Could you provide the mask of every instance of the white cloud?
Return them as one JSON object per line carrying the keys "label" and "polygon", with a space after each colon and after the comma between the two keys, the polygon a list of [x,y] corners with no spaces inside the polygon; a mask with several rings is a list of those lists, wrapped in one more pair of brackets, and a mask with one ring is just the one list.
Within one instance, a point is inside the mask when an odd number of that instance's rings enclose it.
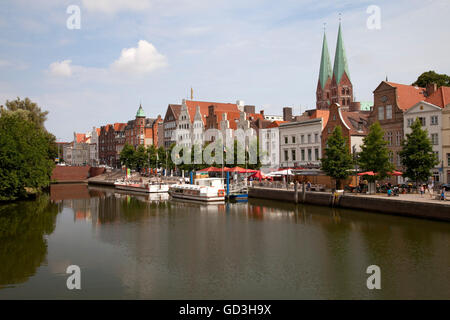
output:
{"label": "white cloud", "polygon": [[83,6],[89,11],[93,12],[97,12],[109,14],[114,14],[120,11],[126,10],[131,11],[138,11],[147,9],[150,7],[151,1],[149,0],[82,0]]}
{"label": "white cloud", "polygon": [[72,71],[71,60],[64,60],[60,62],[54,62],[50,64],[49,69],[50,74],[54,76],[61,77],[69,77],[72,75]]}
{"label": "white cloud", "polygon": [[167,59],[164,55],[160,54],[154,46],[150,43],[144,40],[139,40],[137,48],[127,48],[122,50],[121,55],[111,66],[113,70],[127,73],[132,74],[143,74],[148,73],[160,68],[167,66]]}

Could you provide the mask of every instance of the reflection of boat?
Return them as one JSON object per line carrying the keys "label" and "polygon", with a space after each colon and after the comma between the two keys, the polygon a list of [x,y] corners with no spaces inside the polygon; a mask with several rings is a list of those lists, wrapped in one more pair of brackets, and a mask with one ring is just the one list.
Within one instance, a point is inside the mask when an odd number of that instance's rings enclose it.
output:
{"label": "reflection of boat", "polygon": [[151,193],[161,193],[168,192],[169,188],[169,185],[160,183],[152,183],[134,182],[121,179],[115,181],[114,185],[117,189],[121,190],[138,192]]}
{"label": "reflection of boat", "polygon": [[220,202],[225,200],[225,191],[223,183],[223,179],[219,178],[205,178],[203,179],[196,179],[194,184],[182,184],[180,185],[176,184],[171,186],[169,190],[170,195],[174,198],[177,198],[191,200],[213,202]]}

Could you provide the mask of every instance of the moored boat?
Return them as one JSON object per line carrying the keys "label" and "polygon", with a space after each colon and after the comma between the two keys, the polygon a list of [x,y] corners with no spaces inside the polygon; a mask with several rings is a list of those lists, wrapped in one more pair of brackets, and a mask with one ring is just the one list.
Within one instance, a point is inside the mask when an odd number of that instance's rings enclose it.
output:
{"label": "moored boat", "polygon": [[175,184],[170,187],[169,192],[172,197],[181,199],[201,201],[212,202],[220,202],[225,201],[225,190],[222,178],[204,178],[195,180],[194,184]]}
{"label": "moored boat", "polygon": [[124,180],[116,180],[114,184],[115,188],[121,190],[137,192],[152,193],[161,193],[168,192],[169,190],[169,185],[161,183],[151,183],[135,182]]}

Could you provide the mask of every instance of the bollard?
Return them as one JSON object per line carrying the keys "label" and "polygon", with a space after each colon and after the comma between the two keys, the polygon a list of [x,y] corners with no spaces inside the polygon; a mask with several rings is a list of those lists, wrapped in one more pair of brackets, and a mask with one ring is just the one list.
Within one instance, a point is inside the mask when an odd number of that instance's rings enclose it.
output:
{"label": "bollard", "polygon": [[298,185],[297,181],[295,181],[294,188],[294,198],[295,204],[298,204]]}

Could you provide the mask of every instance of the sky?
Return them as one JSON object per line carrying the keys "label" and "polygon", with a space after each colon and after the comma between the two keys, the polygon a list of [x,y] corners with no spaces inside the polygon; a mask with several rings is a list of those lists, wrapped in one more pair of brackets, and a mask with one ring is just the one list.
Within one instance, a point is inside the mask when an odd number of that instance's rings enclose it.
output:
{"label": "sky", "polygon": [[[410,84],[423,72],[430,70],[450,75],[450,29],[448,23],[450,0],[190,0],[1,0],[0,8],[0,105],[17,97],[28,97],[49,113],[46,127],[61,141],[72,141],[73,132],[83,132],[110,123],[132,120],[141,102],[147,117],[164,116],[168,105],[189,97],[192,86],[195,101],[234,102],[241,100],[268,114],[282,115],[282,107],[293,106],[295,115],[315,107],[315,94],[318,78],[324,23],[333,66],[338,26],[341,17],[344,43],[356,101],[373,101],[373,89],[388,76],[388,81]],[[374,12],[367,9],[375,4],[379,9],[379,29],[367,27],[367,21]],[[78,6],[80,14],[80,28],[67,28],[75,23],[70,6]]]}

